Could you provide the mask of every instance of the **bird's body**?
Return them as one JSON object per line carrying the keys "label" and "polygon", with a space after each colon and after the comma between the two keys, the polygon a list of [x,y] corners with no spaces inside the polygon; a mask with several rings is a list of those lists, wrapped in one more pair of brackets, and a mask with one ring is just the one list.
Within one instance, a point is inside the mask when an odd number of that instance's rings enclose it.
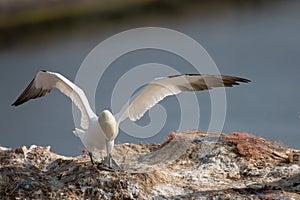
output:
{"label": "bird's body", "polygon": [[90,152],[94,152],[101,151],[105,149],[105,136],[98,122],[98,118],[93,118],[89,120],[90,125],[89,128],[86,130],[75,128],[75,130],[73,132],[76,136],[80,138],[86,149]]}
{"label": "bird's body", "polygon": [[231,76],[205,75],[198,74],[178,75],[157,79],[147,85],[136,97],[123,112],[119,113],[116,118],[110,111],[104,110],[98,117],[91,108],[87,99],[83,91],[77,86],[59,73],[44,71],[40,71],[30,83],[24,91],[12,105],[17,106],[22,104],[30,100],[44,96],[49,93],[52,89],[57,88],[63,93],[71,99],[81,112],[81,119],[80,128],[75,128],[74,134],[79,137],[86,148],[90,153],[92,164],[93,162],[91,152],[95,152],[100,151],[106,148],[107,156],[104,161],[104,163],[110,166],[115,165],[119,170],[120,168],[112,158],[111,154],[114,146],[114,141],[118,134],[118,130],[119,124],[127,118],[133,121],[140,119],[144,114],[148,110],[167,96],[174,95],[184,92],[191,92],[211,89],[217,87],[231,87],[234,85],[239,85],[239,82],[250,82],[249,80],[237,77]]}

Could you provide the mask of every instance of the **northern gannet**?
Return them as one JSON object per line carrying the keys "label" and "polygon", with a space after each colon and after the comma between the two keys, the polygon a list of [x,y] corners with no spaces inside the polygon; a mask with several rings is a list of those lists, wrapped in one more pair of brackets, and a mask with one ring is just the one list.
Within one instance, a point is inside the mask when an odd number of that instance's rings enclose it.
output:
{"label": "northern gannet", "polygon": [[217,87],[231,87],[235,85],[239,85],[239,82],[249,83],[250,80],[238,77],[219,75],[209,75],[193,74],[177,75],[156,79],[143,88],[143,89],[123,112],[118,113],[117,117],[112,114],[109,110],[104,110],[98,117],[91,108],[85,93],[79,87],[63,76],[58,73],[43,70],[38,72],[34,78],[23,92],[11,106],[18,106],[32,99],[42,97],[49,93],[52,89],[57,88],[63,93],[71,99],[81,112],[80,128],[76,128],[73,132],[77,137],[79,137],[86,148],[89,152],[92,164],[94,164],[93,160],[92,153],[106,148],[107,155],[102,163],[112,168],[114,164],[117,169],[121,169],[113,159],[111,154],[114,146],[114,141],[118,134],[119,124],[127,118],[133,121],[140,119],[144,114],[144,113],[166,97],[171,95],[175,95],[185,91],[190,92],[208,90]]}

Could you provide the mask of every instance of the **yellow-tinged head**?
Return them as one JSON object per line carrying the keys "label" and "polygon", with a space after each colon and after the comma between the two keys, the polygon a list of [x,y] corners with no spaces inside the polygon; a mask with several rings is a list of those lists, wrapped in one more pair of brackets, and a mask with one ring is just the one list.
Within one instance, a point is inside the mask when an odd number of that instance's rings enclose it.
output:
{"label": "yellow-tinged head", "polygon": [[112,141],[110,140],[114,140],[118,133],[118,129],[116,120],[115,118],[110,111],[106,110],[104,110],[100,115],[98,119],[99,124],[105,135],[107,140]]}

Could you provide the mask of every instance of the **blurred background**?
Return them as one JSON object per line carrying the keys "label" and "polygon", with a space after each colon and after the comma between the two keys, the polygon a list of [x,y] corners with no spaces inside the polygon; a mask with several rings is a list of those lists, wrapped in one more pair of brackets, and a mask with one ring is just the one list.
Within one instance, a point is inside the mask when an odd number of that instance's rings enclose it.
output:
{"label": "blurred background", "polygon": [[[39,70],[44,69],[58,72],[73,80],[84,58],[98,43],[115,34],[128,29],[147,26],[165,27],[179,31],[195,39],[206,49],[217,65],[222,74],[241,76],[250,79],[252,83],[227,90],[227,115],[223,132],[230,133],[237,131],[247,132],[273,140],[294,148],[300,149],[300,95],[299,91],[300,81],[300,49],[300,1],[294,0],[220,0],[204,1],[188,0],[184,1],[150,0],[84,0],[63,0],[59,1],[45,0],[0,0],[0,83],[1,87],[0,118],[1,131],[0,136],[0,146],[13,147],[34,144],[43,146],[50,145],[55,152],[66,155],[80,155],[83,147],[79,139],[73,136],[74,125],[71,101],[57,91],[37,101],[31,101],[17,108],[10,106]],[[170,53],[153,50],[142,50],[120,57],[106,70],[107,77],[99,82],[96,99],[97,112],[110,107],[111,91],[120,74],[139,64],[154,62],[165,64],[175,68],[182,73],[194,73],[194,69],[185,61]],[[117,142],[152,143],[161,143],[171,130],[177,130],[179,121],[180,111],[175,97],[170,97],[161,103],[168,112],[167,122],[159,134],[144,140],[131,137],[123,133],[118,134]],[[207,92],[197,93],[200,102],[201,116],[200,129],[206,131],[210,118],[210,100]],[[147,114],[140,123],[150,123]]]}

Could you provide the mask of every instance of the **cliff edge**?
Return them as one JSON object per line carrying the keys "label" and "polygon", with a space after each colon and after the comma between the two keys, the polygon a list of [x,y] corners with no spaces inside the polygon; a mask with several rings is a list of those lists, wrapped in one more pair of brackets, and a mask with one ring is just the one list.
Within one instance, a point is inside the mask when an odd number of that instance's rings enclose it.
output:
{"label": "cliff edge", "polygon": [[50,151],[50,147],[42,147],[33,145],[29,147],[24,146],[16,149],[11,149],[0,147],[0,196],[4,199],[10,198],[15,199],[135,199],[209,199],[215,197],[219,199],[273,199],[277,198],[300,199],[300,165],[299,160],[300,150],[288,148],[281,144],[245,133],[234,133],[230,134],[216,133],[209,133],[197,131],[190,131],[181,133],[172,132],[163,144],[117,144],[113,156],[125,171],[117,171],[100,165],[96,166],[91,165],[88,155],[84,154],[76,157],[67,157],[56,154]]}

